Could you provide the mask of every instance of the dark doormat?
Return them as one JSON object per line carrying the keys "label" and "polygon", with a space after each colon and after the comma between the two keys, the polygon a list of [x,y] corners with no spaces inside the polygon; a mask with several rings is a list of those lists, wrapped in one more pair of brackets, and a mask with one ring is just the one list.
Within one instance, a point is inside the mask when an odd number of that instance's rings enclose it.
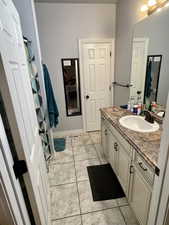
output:
{"label": "dark doormat", "polygon": [[123,190],[115,174],[110,165],[111,164],[106,164],[102,165],[92,166],[87,167],[90,183],[90,184],[92,191],[93,199],[94,201],[98,201],[114,199],[125,197],[124,191]]}
{"label": "dark doormat", "polygon": [[65,149],[65,138],[54,138],[54,147],[56,152],[64,151]]}

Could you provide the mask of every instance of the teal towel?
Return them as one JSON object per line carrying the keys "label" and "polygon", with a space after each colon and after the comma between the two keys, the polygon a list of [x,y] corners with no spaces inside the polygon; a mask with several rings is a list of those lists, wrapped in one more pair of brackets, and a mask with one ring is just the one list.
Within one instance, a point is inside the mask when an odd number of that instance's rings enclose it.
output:
{"label": "teal towel", "polygon": [[65,138],[55,138],[54,141],[54,147],[56,152],[64,151],[65,149]]}
{"label": "teal towel", "polygon": [[58,119],[59,115],[58,109],[55,99],[52,86],[49,73],[46,65],[44,64],[43,63],[44,78],[46,93],[47,101],[48,111],[49,117],[50,127],[56,127],[58,123]]}
{"label": "teal towel", "polygon": [[151,89],[152,83],[152,79],[151,72],[152,66],[152,62],[151,61],[149,62],[148,63],[146,75],[145,88],[145,97],[149,98],[151,95],[151,93],[152,89],[151,91],[152,87]]}

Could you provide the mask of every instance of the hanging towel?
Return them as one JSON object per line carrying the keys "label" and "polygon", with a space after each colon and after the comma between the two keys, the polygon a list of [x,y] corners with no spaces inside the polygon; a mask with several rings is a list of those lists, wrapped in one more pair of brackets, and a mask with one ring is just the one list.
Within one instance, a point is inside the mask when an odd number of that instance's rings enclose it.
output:
{"label": "hanging towel", "polygon": [[50,77],[47,66],[44,63],[43,65],[44,79],[46,92],[47,102],[49,117],[50,127],[56,127],[57,123],[58,125],[58,120],[59,114],[57,105],[55,99],[53,91],[51,82]]}
{"label": "hanging towel", "polygon": [[151,72],[152,68],[152,63],[153,62],[149,61],[147,67],[146,77],[145,86],[145,97],[150,98],[151,93],[152,89],[152,78],[151,74],[152,70]]}

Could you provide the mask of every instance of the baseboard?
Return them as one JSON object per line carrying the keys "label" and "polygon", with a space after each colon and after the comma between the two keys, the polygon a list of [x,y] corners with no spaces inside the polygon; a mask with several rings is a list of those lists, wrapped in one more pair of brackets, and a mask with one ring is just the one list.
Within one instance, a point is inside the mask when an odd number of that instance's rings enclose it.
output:
{"label": "baseboard", "polygon": [[77,129],[75,130],[60,131],[57,131],[53,132],[53,137],[57,137],[70,136],[74,136],[84,133],[84,130],[82,129]]}

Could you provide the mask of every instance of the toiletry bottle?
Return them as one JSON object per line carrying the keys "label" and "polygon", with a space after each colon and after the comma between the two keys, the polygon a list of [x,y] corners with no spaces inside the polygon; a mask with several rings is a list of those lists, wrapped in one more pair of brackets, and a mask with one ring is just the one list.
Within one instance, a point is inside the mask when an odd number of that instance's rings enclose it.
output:
{"label": "toiletry bottle", "polygon": [[127,110],[129,110],[130,112],[131,108],[131,103],[129,99],[127,106]]}
{"label": "toiletry bottle", "polygon": [[133,96],[130,98],[130,111],[133,112],[134,104],[134,100],[135,100]]}
{"label": "toiletry bottle", "polygon": [[156,102],[152,102],[151,106],[151,110],[152,112],[156,112],[157,106]]}
{"label": "toiletry bottle", "polygon": [[137,114],[138,115],[140,115],[142,110],[142,103],[140,103],[142,102],[138,103]]}
{"label": "toiletry bottle", "polygon": [[141,95],[139,95],[137,99],[138,108],[137,111],[137,115],[140,115],[142,110],[142,104]]}
{"label": "toiletry bottle", "polygon": [[136,103],[133,108],[133,113],[137,115],[138,113],[138,105]]}

